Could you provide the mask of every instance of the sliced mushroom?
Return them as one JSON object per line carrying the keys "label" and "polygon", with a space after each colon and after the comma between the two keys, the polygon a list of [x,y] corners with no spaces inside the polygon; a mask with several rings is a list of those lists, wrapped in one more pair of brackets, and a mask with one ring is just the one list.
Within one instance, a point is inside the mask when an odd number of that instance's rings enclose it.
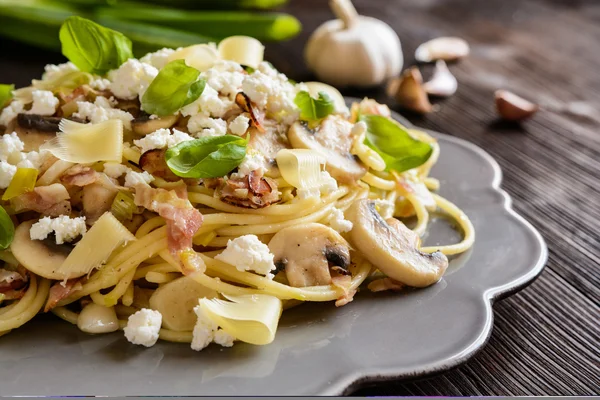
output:
{"label": "sliced mushroom", "polygon": [[84,186],[82,198],[83,210],[88,225],[91,225],[107,211],[111,210],[112,203],[119,190],[116,184],[106,175],[98,173],[98,180],[91,184]]}
{"label": "sliced mushroom", "polygon": [[197,317],[192,308],[198,305],[199,298],[213,298],[217,296],[217,292],[202,285],[189,277],[182,277],[160,286],[149,299],[149,307],[163,314],[162,324],[168,329],[176,331],[191,331],[194,327]]}
{"label": "sliced mushroom", "polygon": [[274,235],[268,245],[274,256],[275,265],[279,268],[284,268],[289,284],[295,287],[317,286],[330,284],[332,280],[330,269],[347,271],[350,262],[349,245],[338,233],[329,227],[318,223],[310,223],[285,228]]}
{"label": "sliced mushroom", "polygon": [[168,129],[172,127],[177,123],[178,119],[178,115],[171,115],[158,118],[150,118],[150,115],[145,114],[134,119],[131,122],[132,131],[136,134],[141,135],[146,135],[156,131],[160,129]]}
{"label": "sliced mushroom", "polygon": [[330,116],[322,121],[320,125],[311,130],[306,123],[296,122],[291,126],[288,132],[288,139],[294,148],[302,148],[314,150],[327,160],[326,169],[334,178],[343,183],[353,183],[365,175],[367,171],[366,167],[359,162],[350,152],[352,144],[352,124],[345,120],[339,116]]}
{"label": "sliced mushroom", "polygon": [[14,238],[11,244],[11,252],[19,262],[28,270],[38,275],[48,279],[63,280],[65,277],[63,273],[59,272],[59,269],[72,249],[72,246],[66,244],[58,245],[51,239],[41,240],[32,240],[30,237],[30,228],[36,220],[32,220],[21,223],[16,229]]}
{"label": "sliced mushroom", "polygon": [[38,151],[40,146],[48,140],[54,138],[59,130],[58,125],[60,118],[52,117],[47,117],[30,114],[18,114],[17,118],[13,119],[8,125],[4,133],[9,133],[16,132],[18,136],[24,143],[24,151]]}
{"label": "sliced mushroom", "polygon": [[363,199],[355,202],[347,212],[347,218],[353,222],[353,228],[350,234],[353,243],[367,259],[389,277],[394,280],[413,287],[426,287],[438,281],[444,273],[448,265],[448,258],[440,252],[429,254],[419,251],[420,237],[409,229],[401,222],[393,218],[384,220],[376,210],[376,204],[373,200]]}

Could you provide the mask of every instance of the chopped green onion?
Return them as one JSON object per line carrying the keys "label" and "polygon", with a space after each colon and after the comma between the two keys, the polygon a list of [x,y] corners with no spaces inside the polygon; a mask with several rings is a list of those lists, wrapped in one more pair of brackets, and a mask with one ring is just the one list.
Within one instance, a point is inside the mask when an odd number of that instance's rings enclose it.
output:
{"label": "chopped green onion", "polygon": [[31,168],[18,168],[10,183],[2,197],[2,200],[9,200],[22,194],[32,191],[34,188],[37,180],[38,174],[38,170]]}
{"label": "chopped green onion", "polygon": [[131,220],[135,211],[137,207],[135,204],[133,194],[127,191],[119,191],[115,197],[112,204],[111,208],[111,212],[119,221]]}
{"label": "chopped green onion", "polygon": [[4,84],[0,84],[0,109],[2,109],[12,98],[12,92],[14,89],[14,85]]}
{"label": "chopped green onion", "polygon": [[14,238],[15,230],[13,222],[10,217],[6,212],[3,207],[0,206],[0,250],[7,249],[10,245]]}

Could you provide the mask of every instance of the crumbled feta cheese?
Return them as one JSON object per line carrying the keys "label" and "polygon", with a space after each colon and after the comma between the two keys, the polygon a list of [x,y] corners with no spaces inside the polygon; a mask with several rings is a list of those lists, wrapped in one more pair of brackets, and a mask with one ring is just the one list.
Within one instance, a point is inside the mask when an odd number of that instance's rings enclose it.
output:
{"label": "crumbled feta cheese", "polygon": [[208,346],[212,341],[225,347],[230,347],[234,344],[235,338],[217,327],[219,326],[205,314],[200,305],[197,306],[193,308],[197,316],[197,321],[192,333],[193,333],[193,337],[191,347],[193,350],[200,351]]}
{"label": "crumbled feta cheese", "polygon": [[200,113],[217,118],[222,118],[225,114],[228,111],[235,106],[234,102],[226,98],[221,98],[216,90],[208,84],[206,84],[205,88],[200,97],[193,102],[179,110],[183,116],[194,116]]}
{"label": "crumbled feta cheese", "polygon": [[142,309],[129,316],[127,324],[123,330],[124,334],[128,341],[134,344],[150,347],[156,343],[159,337],[159,333],[162,322],[162,316],[160,312],[145,308]]}
{"label": "crumbled feta cheese", "polygon": [[110,80],[104,78],[98,77],[90,81],[89,86],[94,89],[97,90],[102,91],[109,90],[111,84]]}
{"label": "crumbled feta cheese", "polygon": [[47,238],[50,233],[54,232],[55,236],[56,244],[62,244],[65,242],[70,242],[79,236],[85,234],[87,230],[85,222],[85,217],[70,218],[69,216],[63,215],[55,218],[46,217],[42,218],[31,226],[30,231],[30,238],[33,240],[42,240]]}
{"label": "crumbled feta cheese", "polygon": [[10,164],[5,161],[0,161],[0,189],[6,189],[9,185],[16,172],[17,169],[18,168]]}
{"label": "crumbled feta cheese", "polygon": [[235,337],[229,334],[222,329],[218,329],[214,334],[214,342],[224,347],[231,347],[234,345]]}
{"label": "crumbled feta cheese", "polygon": [[140,57],[140,62],[151,65],[159,70],[163,68],[169,61],[169,57],[176,51],[169,48],[164,48],[155,52],[147,54],[141,58]]}
{"label": "crumbled feta cheese", "polygon": [[229,61],[217,61],[214,66],[203,73],[202,75],[207,81],[208,85],[221,94],[232,97],[241,91],[243,81],[246,75],[242,67],[237,63]]}
{"label": "crumbled feta cheese", "polygon": [[269,166],[268,160],[266,158],[263,154],[257,151],[248,150],[244,158],[238,167],[238,171],[234,176],[240,178],[247,176],[253,171],[257,171],[258,174],[262,176],[268,170]]}
{"label": "crumbled feta cheese", "polygon": [[383,219],[387,219],[392,218],[395,211],[395,205],[391,202],[387,200],[377,199],[378,200],[374,200],[376,209]]}
{"label": "crumbled feta cheese", "polygon": [[25,104],[21,101],[17,100],[13,100],[10,104],[3,109],[0,115],[0,125],[7,126],[13,119],[17,117],[18,114],[23,112]]}
{"label": "crumbled feta cheese", "polygon": [[128,172],[129,171],[131,171],[131,169],[124,165],[119,163],[112,162],[108,162],[104,164],[104,170],[103,172],[108,176],[112,178],[117,179]]}
{"label": "crumbled feta cheese", "polygon": [[243,114],[241,114],[234,119],[229,125],[229,131],[234,134],[240,136],[244,135],[248,129],[250,122],[250,118]]}
{"label": "crumbled feta cheese", "polygon": [[326,221],[329,223],[330,227],[340,233],[349,232],[353,227],[353,223],[350,221],[345,219],[343,211],[339,209],[334,208]]}
{"label": "crumbled feta cheese", "polygon": [[49,64],[44,67],[45,72],[42,76],[42,81],[50,81],[72,72],[79,71],[79,69],[71,62],[67,62],[57,65]]}
{"label": "crumbled feta cheese", "polygon": [[188,130],[197,137],[214,136],[221,136],[226,134],[227,130],[227,123],[223,119],[217,118],[212,118],[207,116],[203,114],[198,114],[191,117],[188,122]]}
{"label": "crumbled feta cheese", "polygon": [[11,134],[5,134],[0,137],[0,161],[6,161],[12,164],[17,164],[21,159],[21,153],[24,148],[24,143],[21,141],[16,132],[12,132]]}
{"label": "crumbled feta cheese", "polygon": [[137,97],[141,97],[158,73],[158,70],[153,66],[139,61],[135,59],[129,59],[117,69],[109,72],[108,77],[111,82],[110,89],[115,96],[119,98],[132,100]]}
{"label": "crumbled feta cheese", "polygon": [[174,129],[172,135],[170,129],[160,129],[147,135],[141,139],[137,140],[134,140],[134,144],[139,147],[140,147],[142,154],[149,150],[165,148],[166,147],[172,147],[184,141],[193,140],[191,136],[186,133]]}
{"label": "crumbled feta cheese", "polygon": [[34,114],[47,116],[52,115],[56,112],[56,108],[60,102],[54,95],[51,91],[43,90],[33,90],[32,93],[33,103],[32,108],[28,111],[25,112],[29,114]]}
{"label": "crumbled feta cheese", "polygon": [[149,185],[153,180],[154,182],[154,177],[146,171],[140,173],[130,170],[126,173],[124,185],[126,187],[133,187],[138,184],[142,184]]}
{"label": "crumbled feta cheese", "polygon": [[25,152],[20,153],[20,161],[15,165],[19,168],[26,168],[39,169],[43,161],[44,155],[48,153],[41,154],[35,151]]}
{"label": "crumbled feta cheese", "polygon": [[266,74],[258,70],[251,74],[246,76],[242,85],[243,92],[260,108],[264,109],[272,115],[281,119],[284,123],[289,124],[293,123],[298,117],[299,113],[298,109],[294,102],[297,91],[293,84],[290,83],[285,75],[279,74],[272,76]]}
{"label": "crumbled feta cheese", "polygon": [[267,245],[261,242],[256,235],[245,235],[229,241],[225,250],[214,258],[234,266],[240,271],[254,271],[262,275],[266,275],[272,278],[271,270],[275,269],[274,260],[274,256],[270,251]]}
{"label": "crumbled feta cheese", "polygon": [[86,119],[95,124],[112,119],[120,119],[123,123],[124,128],[130,130],[131,128],[131,121],[134,117],[129,113],[119,109],[112,108],[114,104],[108,99],[99,95],[93,103],[87,102],[77,102],[78,112],[73,114],[76,118]]}

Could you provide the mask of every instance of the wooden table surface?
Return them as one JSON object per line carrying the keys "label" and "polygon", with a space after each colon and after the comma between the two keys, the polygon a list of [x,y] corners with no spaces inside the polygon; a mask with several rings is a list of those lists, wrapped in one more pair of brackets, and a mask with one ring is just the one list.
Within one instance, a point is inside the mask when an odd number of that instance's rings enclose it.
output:
{"label": "wooden table surface", "polygon": [[[600,2],[588,0],[354,0],[360,13],[384,19],[396,30],[402,41],[406,66],[412,65],[414,50],[421,43],[434,37],[453,35],[469,40],[472,52],[469,58],[450,67],[460,83],[456,95],[440,103],[439,111],[423,117],[403,112],[415,124],[466,139],[484,148],[500,163],[504,173],[503,186],[514,199],[514,208],[540,230],[549,247],[549,261],[543,274],[528,288],[494,305],[495,315],[494,329],[488,345],[467,363],[453,370],[427,380],[381,384],[356,392],[362,395],[591,395],[600,393],[600,38]],[[331,16],[325,0],[293,0],[285,9],[298,17],[304,23],[304,32],[291,42],[267,46],[267,56],[278,69],[297,81],[313,79],[303,63],[302,48],[310,32]],[[40,76],[44,64],[62,62],[63,57],[0,39],[0,82],[23,86]],[[542,109],[534,118],[521,126],[508,125],[497,121],[493,105],[493,92],[500,88],[510,89],[541,104]],[[343,91],[348,95],[373,97],[400,111],[381,89],[364,91]],[[422,67],[425,77],[431,73],[430,67]]]}

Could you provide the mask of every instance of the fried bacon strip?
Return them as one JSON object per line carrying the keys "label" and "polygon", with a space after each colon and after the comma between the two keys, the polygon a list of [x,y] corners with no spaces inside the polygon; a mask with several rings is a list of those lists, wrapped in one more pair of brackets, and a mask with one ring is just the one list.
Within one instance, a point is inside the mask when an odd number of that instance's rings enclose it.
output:
{"label": "fried bacon strip", "polygon": [[54,308],[58,303],[60,301],[66,298],[75,292],[83,288],[83,281],[87,277],[81,277],[79,278],[70,279],[65,282],[57,282],[50,288],[48,298],[44,308],[44,312],[47,312]]}
{"label": "fried bacon strip", "polygon": [[166,220],[168,244],[170,252],[174,255],[178,255],[183,251],[192,248],[192,239],[197,230],[201,227],[203,219],[202,214],[192,206],[187,197],[187,187],[183,182],[171,190],[160,189],[156,189],[144,184],[139,184],[135,186],[135,195],[134,200],[135,204],[156,212]]}
{"label": "fried bacon strip", "polygon": [[264,118],[264,115],[259,114],[259,112],[255,110],[249,97],[243,92],[238,92],[235,98],[235,103],[245,112],[249,113],[252,125],[260,132],[264,134],[265,130],[261,122]]}
{"label": "fried bacon strip", "polygon": [[27,270],[20,266],[16,271],[4,269],[0,269],[0,293],[4,295],[4,300],[14,300],[22,298],[26,291],[29,279]]}
{"label": "fried bacon strip", "polygon": [[257,209],[258,208],[263,208],[279,201],[280,201],[279,193],[276,182],[269,178],[260,176],[256,171],[252,171],[250,174],[242,178],[233,178],[226,180],[220,179],[217,193],[222,201],[240,207]]}
{"label": "fried bacon strip", "polygon": [[38,212],[44,216],[49,216],[53,217],[70,214],[71,210],[70,196],[65,187],[61,184],[56,183],[51,185],[35,187],[33,191],[18,196],[11,200],[11,202],[16,212],[26,210],[30,210]]}
{"label": "fried bacon strip", "polygon": [[79,164],[76,164],[65,171],[60,178],[61,182],[66,185],[77,186],[82,187],[96,182],[100,177],[100,173],[99,173],[90,167]]}

